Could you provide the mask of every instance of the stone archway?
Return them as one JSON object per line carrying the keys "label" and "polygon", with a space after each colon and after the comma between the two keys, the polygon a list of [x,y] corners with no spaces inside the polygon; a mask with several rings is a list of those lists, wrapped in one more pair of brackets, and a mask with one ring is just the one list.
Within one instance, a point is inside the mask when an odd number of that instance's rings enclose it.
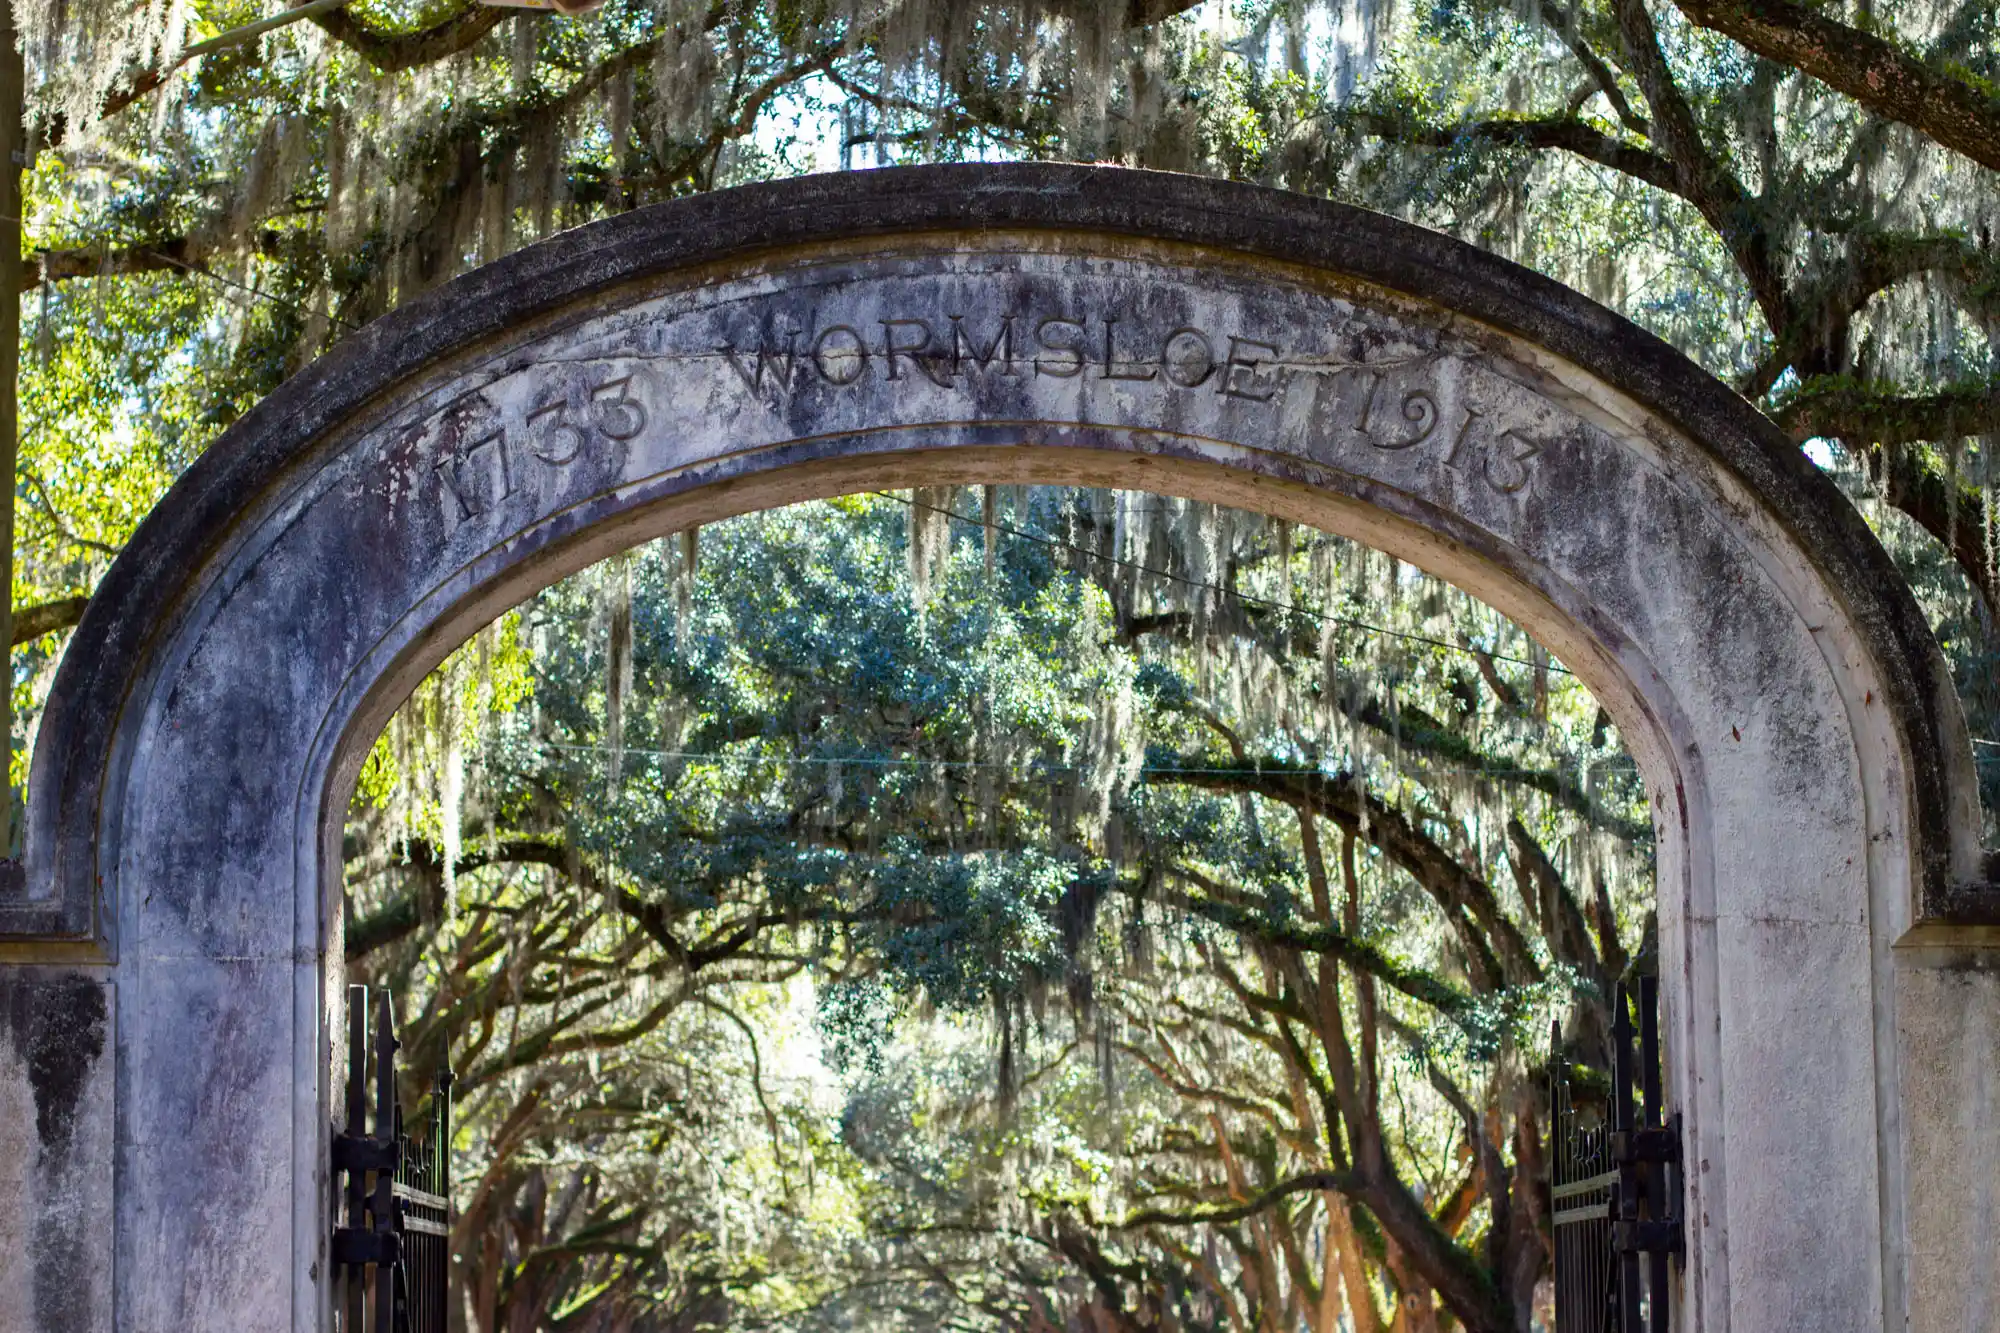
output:
{"label": "stone archway", "polygon": [[0,1085],[20,1149],[0,1172],[0,1210],[34,1230],[0,1291],[0,1323],[38,1329],[323,1329],[330,1012],[338,992],[339,818],[367,743],[411,686],[471,630],[541,585],[645,538],[748,510],[872,486],[1039,480],[1167,491],[1269,512],[1364,540],[1454,581],[1529,627],[1582,676],[1618,720],[1653,792],[1674,1089],[1690,1135],[1690,1330],[1992,1328],[1963,1285],[1983,1255],[1963,1219],[1994,1210],[1994,1122],[1983,1106],[2000,998],[1978,923],[2000,920],[2000,888],[1982,883],[1969,744],[1935,644],[1880,549],[1834,490],[1759,415],[1662,344],[1558,286],[1453,241],[1379,216],[1249,187],[1110,169],[983,165],[813,178],[689,200],[587,227],[476,272],[361,332],[246,416],[174,489],[108,576],[70,647],[33,760],[26,897],[4,903],[11,1029]]}

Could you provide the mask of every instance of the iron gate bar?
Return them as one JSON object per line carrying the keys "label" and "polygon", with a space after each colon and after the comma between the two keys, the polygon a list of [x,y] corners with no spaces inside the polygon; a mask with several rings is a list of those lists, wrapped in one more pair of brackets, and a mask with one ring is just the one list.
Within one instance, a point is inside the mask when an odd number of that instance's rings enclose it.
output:
{"label": "iron gate bar", "polygon": [[[386,993],[384,1003],[378,1007],[376,1017],[376,1043],[375,1138],[389,1148],[391,1156],[389,1168],[375,1171],[375,1190],[372,1214],[374,1230],[383,1237],[387,1260],[377,1265],[398,1273],[403,1263],[393,1195],[394,1169],[400,1158],[400,1110],[395,1079],[394,1055],[397,1048]],[[384,1281],[379,1270],[376,1282],[376,1330],[380,1333],[395,1329],[395,1281]]]}
{"label": "iron gate bar", "polygon": [[1551,1193],[1552,1199],[1561,1199],[1598,1189],[1607,1188],[1618,1179],[1618,1172],[1614,1169],[1594,1176],[1552,1188]]}
{"label": "iron gate bar", "polygon": [[[1638,1191],[1630,1187],[1623,1171],[1612,1192],[1613,1246],[1617,1255],[1619,1327],[1627,1333],[1639,1333],[1642,1327],[1640,1311],[1640,1271],[1638,1251],[1618,1243],[1621,1224],[1638,1221],[1640,1200]],[[1613,1027],[1614,1096],[1613,1101],[1613,1156],[1616,1161],[1616,1145],[1621,1135],[1629,1135],[1634,1126],[1634,1081],[1632,1041],[1633,1034],[1626,990],[1622,985],[1615,992]]]}
{"label": "iron gate bar", "polygon": [[[1647,1252],[1651,1333],[1668,1333],[1669,1251],[1678,1251],[1678,1208],[1669,1204],[1667,1182],[1670,1164],[1679,1160],[1678,1123],[1671,1132],[1662,1127],[1662,1087],[1658,1014],[1658,978],[1652,975],[1639,978],[1644,1129],[1642,1136],[1622,1145],[1634,1154],[1630,1162],[1646,1161],[1651,1167],[1643,1175],[1650,1234],[1636,1229],[1621,1239]],[[1641,1149],[1651,1149],[1642,1157],[1637,1155]]]}
{"label": "iron gate bar", "polygon": [[397,1199],[428,1208],[443,1209],[449,1206],[448,1200],[438,1195],[398,1183],[394,1187],[394,1194]]}
{"label": "iron gate bar", "polygon": [[[348,991],[348,1067],[345,1125],[351,1130],[364,1124],[366,1107],[365,1058],[368,1035],[368,989],[351,986]],[[343,1271],[345,1315],[342,1325],[343,1333],[359,1333],[364,1323],[365,1277],[359,1261],[343,1261],[339,1246],[343,1232],[335,1231],[332,1262]],[[347,1222],[346,1235],[359,1234],[365,1225],[363,1168],[353,1163],[342,1164],[342,1150],[355,1142],[346,1134],[336,1134],[333,1145],[335,1171],[346,1170]]]}

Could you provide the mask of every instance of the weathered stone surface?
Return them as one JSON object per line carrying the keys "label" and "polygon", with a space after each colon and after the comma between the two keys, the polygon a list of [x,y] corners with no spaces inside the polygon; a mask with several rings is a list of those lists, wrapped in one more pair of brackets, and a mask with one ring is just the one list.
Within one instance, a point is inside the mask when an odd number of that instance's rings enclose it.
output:
{"label": "weathered stone surface", "polygon": [[100,1333],[112,1328],[112,1251],[114,1067],[112,1057],[115,991],[110,984],[90,975],[22,972],[0,978],[0,1202],[0,1329]]}
{"label": "weathered stone surface", "polygon": [[1267,511],[1365,540],[1455,581],[1533,629],[1610,707],[1654,790],[1673,1090],[1694,1154],[1688,1329],[1900,1329],[1912,1297],[1911,1237],[1940,1235],[1904,1164],[1931,1160],[1908,1089],[1942,1074],[1981,1030],[1912,1028],[1891,946],[1917,919],[1986,912],[1964,730],[1917,610],[1845,502],[1750,409],[1655,341],[1552,285],[1427,232],[1293,197],[1178,178],[1064,168],[977,168],[794,182],[627,216],[500,263],[370,328],[263,404],[182,481],[113,572],[72,647],[35,756],[30,896],[33,910],[101,919],[120,991],[116,1291],[124,1328],[319,1327],[324,1256],[318,1194],[328,1108],[327,973],[338,869],[328,836],[368,742],[409,687],[469,631],[535,588],[633,542],[732,513],[872,486],[1042,480],[1170,491]]}
{"label": "weathered stone surface", "polygon": [[1898,1007],[1909,1096],[1905,1109],[1911,1195],[1921,1203],[1910,1214],[1910,1328],[1943,1333],[2000,1333],[2000,1194],[2000,1036],[2000,950],[1945,950],[1941,957],[1911,959],[1900,950]]}

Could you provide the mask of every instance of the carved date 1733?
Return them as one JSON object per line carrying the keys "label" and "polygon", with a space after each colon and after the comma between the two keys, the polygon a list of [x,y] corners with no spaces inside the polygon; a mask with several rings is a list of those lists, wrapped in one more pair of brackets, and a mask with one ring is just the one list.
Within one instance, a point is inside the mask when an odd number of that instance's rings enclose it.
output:
{"label": "carved date 1733", "polygon": [[[1333,437],[1392,453],[1426,448],[1446,467],[1480,478],[1497,493],[1510,496],[1527,488],[1542,445],[1515,427],[1502,427],[1468,404],[1440,409],[1436,356],[1375,363],[1290,360],[1274,341],[1184,325],[1150,336],[1115,316],[972,319],[953,314],[941,319],[876,319],[873,330],[840,323],[716,349],[747,392],[776,407],[813,384],[846,390],[870,378],[949,389],[970,385],[974,377],[1116,381],[1178,393],[1205,392],[1251,404],[1274,404],[1304,372],[1320,377],[1332,387]],[[646,430],[645,379],[627,371],[595,382],[566,379],[513,421],[497,419],[491,411],[450,410],[415,429],[433,445],[453,525],[489,511],[515,493],[526,469],[561,470],[600,440],[622,444]]]}

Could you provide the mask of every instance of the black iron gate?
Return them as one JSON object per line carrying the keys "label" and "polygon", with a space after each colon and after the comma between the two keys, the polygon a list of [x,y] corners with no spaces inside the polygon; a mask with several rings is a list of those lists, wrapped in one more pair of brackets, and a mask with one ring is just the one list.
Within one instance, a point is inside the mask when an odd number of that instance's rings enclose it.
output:
{"label": "black iron gate", "polygon": [[[1657,978],[1640,977],[1634,990],[1619,984],[1613,996],[1610,1077],[1590,1080],[1566,1061],[1558,1026],[1551,1046],[1550,1152],[1556,1333],[1666,1333],[1670,1326],[1673,1258],[1683,1251],[1680,1116],[1663,1119]],[[1634,1001],[1639,1015],[1635,1050]]]}
{"label": "black iron gate", "polygon": [[[396,1050],[390,993],[352,985],[348,991],[348,1070],[345,1129],[334,1136],[332,1150],[337,1214],[330,1253],[339,1279],[335,1302],[339,1333],[446,1333],[451,1213],[449,1192],[451,1071],[440,1074],[428,1118],[413,1130],[406,1130],[397,1085]],[[373,1133],[367,1132],[372,1104]]]}

